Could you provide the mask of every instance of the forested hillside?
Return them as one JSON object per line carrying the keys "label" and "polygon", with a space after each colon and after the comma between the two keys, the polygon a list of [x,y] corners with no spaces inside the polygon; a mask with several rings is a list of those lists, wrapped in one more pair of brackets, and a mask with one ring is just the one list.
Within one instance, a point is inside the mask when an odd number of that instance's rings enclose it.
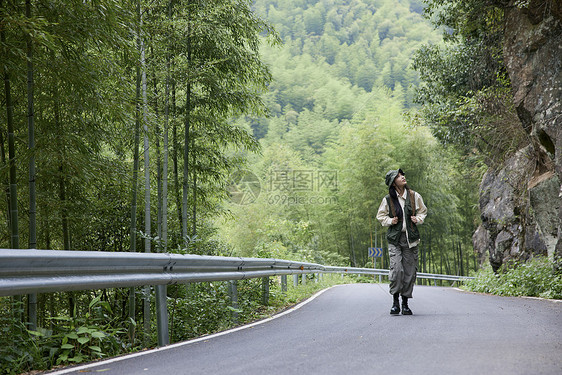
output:
{"label": "forested hillside", "polygon": [[366,256],[368,246],[386,246],[383,229],[375,219],[376,210],[387,191],[383,177],[389,169],[400,167],[405,170],[411,187],[422,194],[430,210],[426,225],[422,226],[424,240],[421,246],[420,269],[424,271],[465,274],[476,265],[469,240],[475,227],[476,181],[482,172],[477,169],[466,172],[453,150],[445,150],[433,137],[427,128],[413,126],[417,106],[414,101],[419,80],[411,65],[415,51],[425,44],[441,44],[441,35],[423,16],[422,3],[417,1],[332,1],[275,1],[257,0],[254,6],[257,12],[274,26],[283,41],[283,46],[262,46],[263,59],[271,69],[273,79],[265,96],[270,118],[239,118],[238,125],[251,129],[262,145],[261,155],[249,155],[249,169],[261,182],[258,196],[249,204],[234,203],[228,206],[234,217],[219,223],[221,238],[234,254],[288,258],[304,258],[310,261],[368,266],[373,261]]}
{"label": "forested hillside", "polygon": [[[283,41],[283,48],[264,48],[262,53],[266,62],[270,65],[275,78],[266,97],[271,113],[276,116],[292,111],[301,112],[304,108],[317,113],[329,120],[349,119],[369,99],[361,94],[369,93],[375,88],[386,87],[393,91],[405,108],[409,108],[412,104],[419,81],[417,74],[410,68],[411,59],[416,49],[423,43],[440,41],[440,36],[421,15],[421,1],[335,1],[331,0],[311,1],[271,1],[257,0],[254,6],[257,13],[273,24]],[[265,131],[258,127],[256,134],[259,138]]]}

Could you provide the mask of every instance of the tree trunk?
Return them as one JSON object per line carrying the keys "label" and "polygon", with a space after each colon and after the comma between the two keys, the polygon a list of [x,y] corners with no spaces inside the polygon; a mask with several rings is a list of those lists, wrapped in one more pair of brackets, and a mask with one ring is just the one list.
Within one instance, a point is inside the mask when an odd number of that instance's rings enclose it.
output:
{"label": "tree trunk", "polygon": [[[184,174],[183,179],[182,213],[182,234],[183,238],[187,243],[187,211],[188,207],[187,200],[188,195],[189,163],[190,132],[191,108],[191,84],[190,79],[192,78],[188,75],[187,81],[186,96],[185,127],[184,144],[184,166],[183,170]],[[191,64],[191,37],[190,33],[191,29],[191,20],[188,16],[187,45],[187,60],[188,64]],[[188,71],[192,68],[189,66]],[[190,0],[187,4],[190,5]]]}
{"label": "tree trunk", "polygon": [[[28,122],[28,133],[29,167],[29,235],[28,246],[31,250],[37,248],[36,229],[36,197],[35,174],[35,154],[34,103],[33,50],[31,37],[27,36],[27,88],[28,110],[27,116]],[[28,301],[29,329],[33,331],[37,329],[37,293],[28,295]],[[25,4],[26,16],[29,20],[31,17],[31,0],[26,0]]]}
{"label": "tree trunk", "polygon": [[[178,222],[181,226],[182,222],[182,216],[181,191],[179,182],[178,159],[178,155],[179,143],[177,135],[177,122],[174,120],[172,124],[173,150],[172,156],[173,160],[173,166],[174,182],[175,190],[176,206],[176,210],[178,217]],[[175,120],[176,112],[176,98],[175,81],[172,81],[172,115]]]}
{"label": "tree trunk", "polygon": [[[59,197],[61,208],[61,220],[63,239],[63,250],[71,250],[70,240],[68,216],[66,200],[65,171],[64,165],[65,159],[65,146],[63,141],[59,146],[59,174],[58,178],[59,186]],[[63,140],[63,135],[62,124],[60,116],[60,105],[57,92],[55,92],[54,114],[56,127],[60,132],[59,140]]]}
{"label": "tree trunk", "polygon": [[196,202],[197,198],[197,177],[195,165],[196,164],[195,143],[195,137],[193,133],[191,136],[191,141],[192,147],[191,145],[192,161],[192,178],[193,190],[192,197],[193,201],[192,203],[193,207],[192,208],[193,212],[192,217],[192,238],[195,238],[197,231],[197,206]]}
{"label": "tree trunk", "polygon": [[[18,214],[17,203],[17,184],[15,158],[15,139],[13,113],[13,105],[11,97],[10,75],[7,66],[4,65],[3,73],[7,116],[8,144],[9,185],[9,203],[8,207],[9,211],[10,245],[12,249],[19,249],[19,244]],[[21,301],[21,296],[14,296],[17,306],[13,311],[17,320],[22,321],[23,317],[19,306]],[[2,46],[7,46],[6,41],[6,37],[4,28],[0,28],[0,41]],[[4,6],[3,1],[0,0],[0,8]],[[2,19],[0,19],[0,24],[2,23]],[[6,56],[7,52],[2,54]]]}
{"label": "tree trunk", "polygon": [[350,214],[349,220],[349,224],[348,229],[349,227],[350,245],[350,258],[352,268],[357,266],[355,250],[355,241],[353,236],[353,232],[351,215]]}
{"label": "tree trunk", "polygon": [[[59,174],[58,178],[61,222],[63,239],[63,250],[71,250],[68,220],[68,214],[66,204],[65,170],[64,166],[65,156],[65,146],[63,140],[64,133],[62,127],[62,123],[60,113],[60,103],[58,95],[58,89],[55,85],[54,100],[54,112],[55,126],[59,133],[59,140],[61,140],[59,147]],[[69,316],[74,317],[75,315],[75,297],[74,292],[67,292],[66,294],[68,302],[68,308]]]}
{"label": "tree trunk", "polygon": [[[157,252],[163,252],[162,245],[162,202],[163,204],[162,195],[162,171],[161,167],[162,161],[162,156],[160,150],[160,132],[158,106],[158,94],[156,73],[153,66],[154,101],[155,125],[155,146],[156,150],[157,186],[157,234],[158,238],[157,245]],[[152,47],[151,48],[152,53],[154,55]]]}
{"label": "tree trunk", "polygon": [[[130,252],[137,252],[136,240],[137,228],[137,208],[138,186],[139,156],[140,131],[141,115],[140,105],[141,101],[141,82],[140,65],[136,62],[136,94],[134,142],[133,176],[132,183],[131,223],[130,224]],[[128,311],[130,320],[128,330],[129,337],[133,346],[135,339],[135,328],[136,312],[135,289],[136,288],[132,287],[129,290],[129,306]]]}
{"label": "tree trunk", "polygon": [[[168,50],[166,64],[166,76],[165,89],[164,128],[163,141],[164,145],[163,156],[163,169],[162,173],[163,177],[162,184],[162,233],[161,240],[163,252],[167,252],[168,242],[168,237],[167,233],[168,229],[167,217],[168,211],[168,145],[169,119],[170,113],[169,109],[170,83],[170,78],[171,58],[168,46]],[[172,16],[172,1],[170,1],[168,5],[168,19],[171,20]]]}
{"label": "tree trunk", "polygon": [[[18,211],[17,206],[17,182],[16,175],[15,152],[15,139],[13,113],[13,105],[11,97],[10,75],[7,67],[5,64],[3,72],[6,108],[7,112],[8,146],[9,181],[10,206],[9,204],[10,220],[9,219],[10,228],[11,249],[19,249]],[[6,46],[6,36],[3,27],[0,32],[0,39],[3,46]],[[0,2],[0,6],[2,6],[4,2]]]}
{"label": "tree trunk", "polygon": [[464,268],[464,259],[462,251],[462,243],[463,242],[459,241],[458,246],[459,255],[460,269],[460,275],[465,275]]}
{"label": "tree trunk", "polygon": [[[28,109],[27,117],[28,119],[28,148],[30,152],[29,167],[29,244],[29,248],[33,249],[37,247],[36,230],[36,198],[35,175],[35,153],[34,102],[34,79],[32,42],[30,37],[27,37],[27,87]],[[26,17],[31,19],[31,0],[26,0]]]}
{"label": "tree trunk", "polygon": [[[140,44],[141,66],[142,93],[143,107],[143,128],[144,132],[143,136],[144,142],[144,165],[145,187],[145,253],[151,253],[151,232],[150,191],[150,160],[149,149],[148,126],[148,111],[147,86],[145,52],[145,48],[143,40],[139,33]],[[143,313],[144,317],[144,334],[145,344],[147,344],[150,331],[151,322],[150,299],[150,287],[146,286],[144,289]],[[139,13],[141,29],[142,27],[142,15]]]}
{"label": "tree trunk", "polygon": [[[9,179],[2,182],[2,186],[4,190],[5,194],[7,210],[6,213],[6,221],[8,225],[8,229],[11,228],[10,221],[10,196],[9,183]],[[3,133],[0,130],[0,159],[2,163],[2,166],[5,166],[7,164]]]}
{"label": "tree trunk", "polygon": [[189,137],[190,129],[190,113],[191,109],[190,102],[191,90],[191,86],[188,82],[186,93],[186,114],[185,125],[184,148],[184,157],[183,180],[182,208],[182,235],[187,247],[188,229],[187,216],[188,204],[187,200],[188,196],[189,180],[189,155],[190,141]]}

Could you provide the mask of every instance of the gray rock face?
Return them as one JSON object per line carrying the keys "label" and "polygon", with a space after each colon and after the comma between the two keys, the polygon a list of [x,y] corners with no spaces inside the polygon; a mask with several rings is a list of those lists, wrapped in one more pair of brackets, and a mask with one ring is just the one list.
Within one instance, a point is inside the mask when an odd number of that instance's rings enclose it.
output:
{"label": "gray rock face", "polygon": [[559,196],[558,189],[560,181],[555,173],[546,173],[539,178],[529,179],[535,168],[534,150],[533,146],[529,146],[508,159],[500,170],[490,170],[484,175],[480,188],[480,198],[479,202],[481,214],[482,224],[473,236],[474,249],[480,254],[479,258],[482,264],[486,253],[488,253],[490,263],[495,271],[508,260],[525,260],[534,255],[552,255],[555,251],[558,238],[558,216],[561,200]]}
{"label": "gray rock face", "polygon": [[[560,185],[560,181],[557,175],[553,173],[549,177],[529,190],[529,202],[532,210],[533,222],[534,225],[528,227],[529,233],[529,241],[535,243],[537,238],[541,238],[549,254],[552,255],[555,250],[558,240],[559,226],[558,213],[561,207],[561,201],[558,190]],[[536,244],[538,246],[529,246],[528,251],[533,251],[544,245]],[[534,226],[535,233],[531,234]]]}
{"label": "gray rock face", "polygon": [[474,249],[477,255],[477,260],[480,265],[483,265],[489,259],[488,253],[489,249],[491,249],[493,245],[490,234],[484,226],[485,225],[480,225],[477,229],[472,238]]}
{"label": "gray rock face", "polygon": [[498,1],[499,6],[504,5],[505,19],[504,56],[514,92],[514,102],[521,125],[531,139],[531,146],[519,151],[497,170],[490,170],[484,175],[480,189],[480,205],[482,224],[473,237],[474,247],[482,258],[487,249],[492,267],[496,270],[509,259],[523,260],[535,254],[555,254],[562,257],[562,187],[560,183],[562,179],[562,1],[545,1],[531,0],[526,8],[513,7],[514,1]]}

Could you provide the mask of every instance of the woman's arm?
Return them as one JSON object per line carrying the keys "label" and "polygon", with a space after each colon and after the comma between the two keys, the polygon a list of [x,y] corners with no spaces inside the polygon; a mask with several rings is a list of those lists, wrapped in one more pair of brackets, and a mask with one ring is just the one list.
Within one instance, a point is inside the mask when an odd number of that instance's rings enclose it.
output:
{"label": "woman's arm", "polygon": [[383,198],[383,199],[380,205],[376,216],[377,220],[381,223],[382,226],[387,227],[393,224],[393,220],[389,215],[389,209],[386,198]]}

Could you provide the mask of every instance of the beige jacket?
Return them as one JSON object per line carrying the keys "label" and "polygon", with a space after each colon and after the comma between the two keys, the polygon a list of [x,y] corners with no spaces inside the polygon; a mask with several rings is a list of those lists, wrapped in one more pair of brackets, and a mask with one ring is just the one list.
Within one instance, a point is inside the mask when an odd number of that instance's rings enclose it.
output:
{"label": "beige jacket", "polygon": [[[389,215],[389,208],[386,197],[383,198],[378,210],[376,218],[378,219],[382,226],[389,227],[392,223],[392,219]],[[423,224],[424,221],[427,215],[427,209],[420,194],[414,191],[415,195],[414,197],[415,203],[415,210],[417,221],[417,225]],[[402,195],[397,197],[404,213],[404,207],[407,196],[407,189],[405,189]],[[420,239],[412,243],[408,242],[410,248],[419,245]],[[407,233],[406,228],[406,222],[407,221],[403,220],[403,226],[402,231]]]}

